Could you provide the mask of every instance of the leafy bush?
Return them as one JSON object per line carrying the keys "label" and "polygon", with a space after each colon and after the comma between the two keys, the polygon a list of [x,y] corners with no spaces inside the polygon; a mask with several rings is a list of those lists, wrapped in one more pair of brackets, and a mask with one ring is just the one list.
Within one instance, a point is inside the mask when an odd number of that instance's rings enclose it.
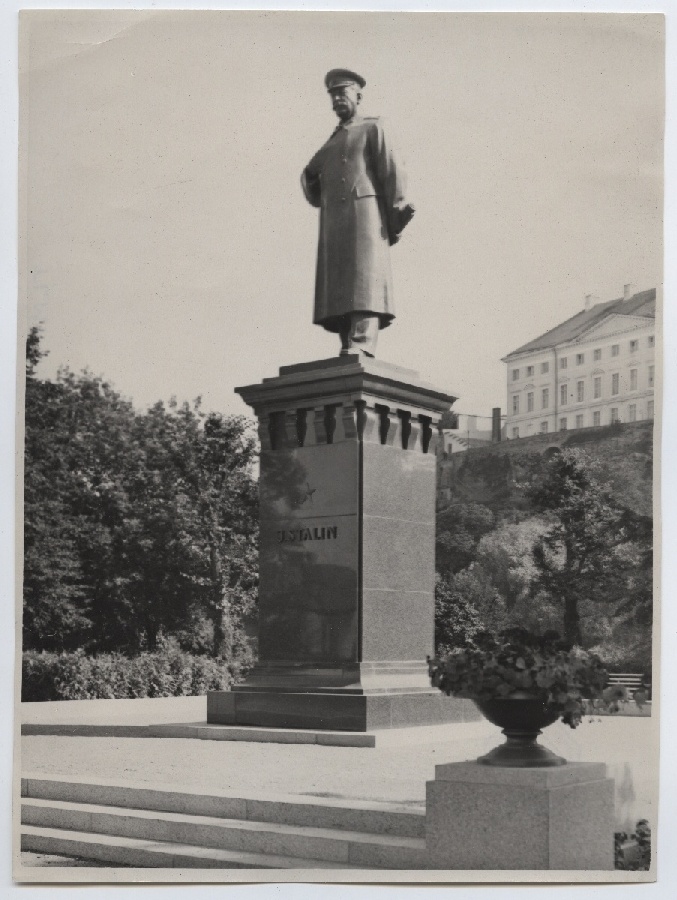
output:
{"label": "leafy bush", "polygon": [[625,832],[615,832],[614,840],[615,869],[630,871],[649,871],[651,860],[651,829],[646,819],[642,819],[637,822],[634,833],[629,835]]}
{"label": "leafy bush", "polygon": [[208,691],[226,689],[241,676],[239,667],[205,656],[194,655],[183,651],[173,642],[166,642],[159,651],[142,653],[132,658],[116,653],[88,656],[81,650],[69,653],[27,651],[23,653],[22,670],[22,701],[95,699],[113,699],[202,695]]}
{"label": "leafy bush", "polygon": [[609,636],[605,635],[589,649],[599,657],[610,671],[651,673],[652,669],[651,636],[651,626],[618,624],[614,622],[611,627]]}

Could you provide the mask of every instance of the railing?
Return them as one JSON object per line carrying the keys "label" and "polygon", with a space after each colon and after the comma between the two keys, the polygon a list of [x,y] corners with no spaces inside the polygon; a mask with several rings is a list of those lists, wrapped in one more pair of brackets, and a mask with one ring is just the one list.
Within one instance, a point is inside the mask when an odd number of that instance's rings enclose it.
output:
{"label": "railing", "polygon": [[608,686],[619,685],[624,686],[632,698],[635,691],[642,688],[646,691],[648,700],[651,700],[651,684],[647,681],[642,673],[609,673]]}

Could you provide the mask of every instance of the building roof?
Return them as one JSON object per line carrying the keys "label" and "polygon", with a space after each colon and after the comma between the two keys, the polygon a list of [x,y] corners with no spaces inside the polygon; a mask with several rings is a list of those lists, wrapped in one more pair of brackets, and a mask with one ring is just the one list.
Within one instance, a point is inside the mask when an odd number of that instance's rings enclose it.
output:
{"label": "building roof", "polygon": [[514,356],[529,352],[551,348],[573,340],[600,323],[604,319],[612,315],[622,315],[655,318],[656,288],[637,293],[627,299],[621,298],[598,304],[587,310],[583,310],[554,328],[508,354],[503,360],[507,360]]}

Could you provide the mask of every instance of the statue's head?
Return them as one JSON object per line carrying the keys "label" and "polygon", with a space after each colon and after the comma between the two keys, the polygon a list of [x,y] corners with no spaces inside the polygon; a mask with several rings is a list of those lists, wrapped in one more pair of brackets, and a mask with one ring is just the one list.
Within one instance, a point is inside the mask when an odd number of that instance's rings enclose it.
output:
{"label": "statue's head", "polygon": [[357,108],[362,98],[361,89],[365,86],[366,80],[356,73],[346,69],[332,69],[325,77],[325,83],[331,99],[333,110],[342,121],[348,121],[356,114]]}

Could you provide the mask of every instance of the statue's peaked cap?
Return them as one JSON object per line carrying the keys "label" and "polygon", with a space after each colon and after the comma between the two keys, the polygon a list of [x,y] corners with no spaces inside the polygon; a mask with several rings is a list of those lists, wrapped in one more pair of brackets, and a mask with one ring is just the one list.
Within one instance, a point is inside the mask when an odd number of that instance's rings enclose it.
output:
{"label": "statue's peaked cap", "polygon": [[364,88],[366,84],[366,80],[358,74],[348,69],[332,69],[325,75],[325,84],[328,91],[343,86],[350,84],[357,84],[360,88]]}

